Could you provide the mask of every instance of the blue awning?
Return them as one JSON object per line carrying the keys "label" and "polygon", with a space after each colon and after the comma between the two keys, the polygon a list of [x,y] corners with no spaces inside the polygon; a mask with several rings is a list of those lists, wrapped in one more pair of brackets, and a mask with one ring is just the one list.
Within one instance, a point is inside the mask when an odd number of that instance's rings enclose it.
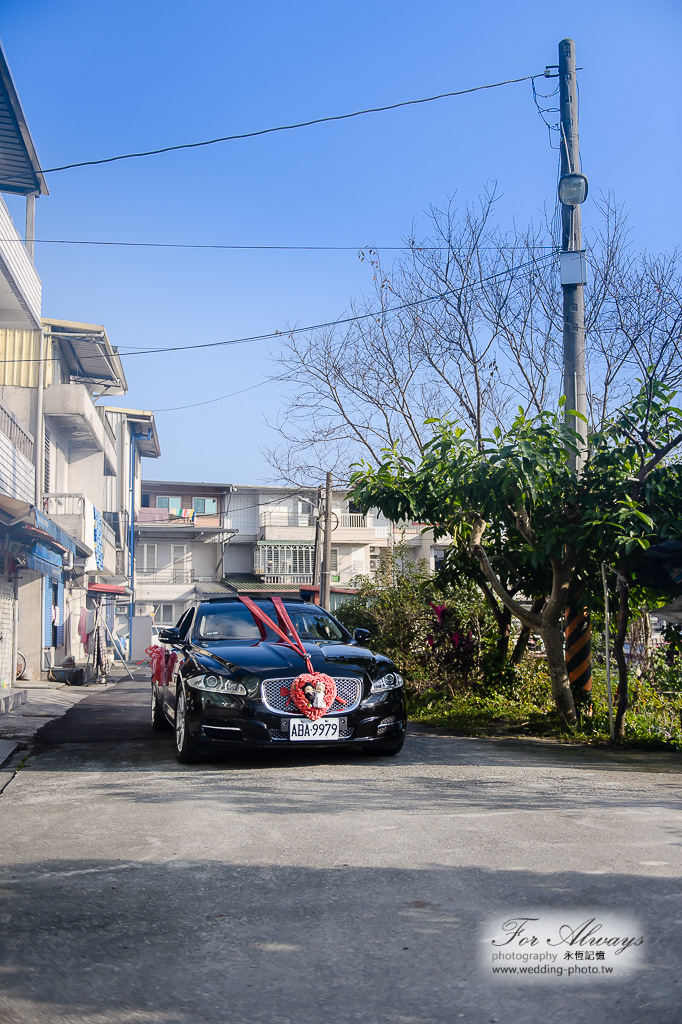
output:
{"label": "blue awning", "polygon": [[64,530],[51,520],[48,516],[41,512],[37,508],[34,510],[35,518],[35,524],[37,528],[48,534],[52,537],[63,547],[75,554],[76,548],[74,539],[67,534]]}
{"label": "blue awning", "polygon": [[62,578],[63,565],[61,556],[43,544],[36,543],[31,551],[26,551],[25,557],[27,568],[50,577],[56,582]]}

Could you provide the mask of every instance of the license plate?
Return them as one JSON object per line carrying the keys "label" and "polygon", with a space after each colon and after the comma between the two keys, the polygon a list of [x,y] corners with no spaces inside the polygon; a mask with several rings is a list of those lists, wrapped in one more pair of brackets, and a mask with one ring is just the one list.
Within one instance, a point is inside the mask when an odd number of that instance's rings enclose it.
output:
{"label": "license plate", "polygon": [[313,722],[305,718],[295,718],[289,720],[289,736],[291,741],[302,741],[321,740],[330,741],[339,739],[339,718],[327,719],[322,719]]}

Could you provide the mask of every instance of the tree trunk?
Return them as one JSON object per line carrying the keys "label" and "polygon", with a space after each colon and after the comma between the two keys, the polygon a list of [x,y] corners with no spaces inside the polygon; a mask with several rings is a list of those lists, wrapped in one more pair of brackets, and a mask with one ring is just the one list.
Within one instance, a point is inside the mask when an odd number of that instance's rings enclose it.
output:
{"label": "tree trunk", "polygon": [[564,646],[563,633],[560,625],[568,590],[575,568],[575,560],[573,550],[566,548],[566,555],[563,561],[550,557],[553,575],[552,590],[541,616],[526,609],[510,595],[494,572],[481,542],[487,523],[479,516],[475,514],[470,539],[470,550],[479,563],[490,587],[501,601],[521,623],[537,631],[544,641],[553,693],[557,708],[568,725],[576,725],[577,717],[564,658]]}
{"label": "tree trunk", "polygon": [[508,653],[511,627],[512,617],[511,611],[504,606],[498,623],[497,654],[500,661],[506,660]]}
{"label": "tree trunk", "polygon": [[503,662],[507,657],[508,653],[512,616],[511,611],[503,604],[501,608],[489,587],[484,583],[479,583],[480,588],[490,608],[495,619],[498,630],[498,636],[496,644],[498,658]]}
{"label": "tree trunk", "polygon": [[[518,666],[521,662],[526,651],[531,634],[531,629],[523,624],[511,656],[511,662],[514,666]],[[541,612],[546,601],[546,597],[542,597],[535,600],[530,610],[536,614]]]}
{"label": "tree trunk", "polygon": [[628,669],[624,651],[624,645],[627,634],[629,618],[629,585],[625,576],[626,568],[622,562],[619,568],[618,583],[619,605],[617,624],[617,631],[614,643],[614,655],[618,668],[618,683],[617,694],[618,698],[615,728],[615,738],[621,744],[625,737],[625,716],[628,705]]}
{"label": "tree trunk", "polygon": [[539,631],[543,640],[547,657],[548,668],[554,699],[560,713],[569,725],[574,725],[577,720],[576,712],[565,661],[563,632],[559,623],[552,625],[547,625]]}

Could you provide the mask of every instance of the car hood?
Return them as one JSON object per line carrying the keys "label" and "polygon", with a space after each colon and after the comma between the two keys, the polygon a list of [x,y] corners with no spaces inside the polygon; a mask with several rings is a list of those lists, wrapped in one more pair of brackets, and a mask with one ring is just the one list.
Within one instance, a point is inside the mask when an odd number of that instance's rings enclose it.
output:
{"label": "car hood", "polygon": [[[226,641],[192,646],[191,656],[205,665],[209,660],[233,672],[241,669],[257,675],[283,671],[295,674],[307,671],[302,657],[283,644],[265,641],[252,644],[237,644]],[[390,663],[383,655],[374,655],[369,649],[353,645],[336,643],[322,644],[303,642],[305,648],[315,671],[330,673],[336,669],[343,669],[342,674],[360,674],[366,672],[372,677],[379,664]]]}

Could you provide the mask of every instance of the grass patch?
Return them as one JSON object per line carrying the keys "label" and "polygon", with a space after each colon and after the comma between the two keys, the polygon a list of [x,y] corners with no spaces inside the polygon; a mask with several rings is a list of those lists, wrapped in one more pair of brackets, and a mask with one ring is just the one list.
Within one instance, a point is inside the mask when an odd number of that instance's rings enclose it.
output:
{"label": "grass patch", "polygon": [[[551,738],[561,742],[609,746],[609,730],[605,670],[603,666],[593,667],[593,714],[591,719],[580,713],[578,725],[571,730],[562,722],[556,711],[544,660],[527,658],[520,669],[518,685],[508,692],[491,689],[486,692],[460,691],[446,692],[433,688],[410,694],[408,707],[411,720],[436,727],[450,729],[465,735],[478,736],[509,736]],[[630,705],[626,717],[626,745],[635,748],[653,750],[682,750],[682,693],[664,693],[656,682],[633,676],[630,681]]]}

